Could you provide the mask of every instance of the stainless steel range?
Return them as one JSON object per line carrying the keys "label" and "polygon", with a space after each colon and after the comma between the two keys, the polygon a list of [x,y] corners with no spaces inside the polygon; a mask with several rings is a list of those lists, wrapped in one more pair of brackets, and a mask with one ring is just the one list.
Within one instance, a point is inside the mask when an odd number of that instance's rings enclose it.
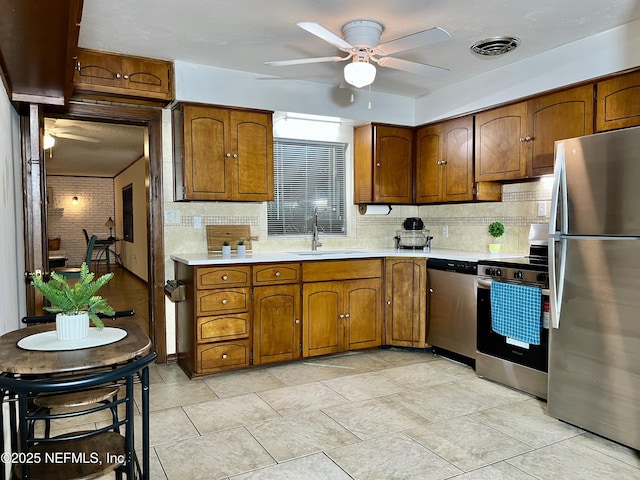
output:
{"label": "stainless steel range", "polygon": [[[546,247],[532,246],[531,256],[521,259],[499,260],[482,260],[478,262],[477,319],[477,341],[476,374],[546,399],[547,395],[547,383],[549,336],[549,280]],[[492,312],[492,302],[495,307],[499,299],[496,292],[505,292],[504,284],[514,285],[514,288],[505,287],[508,295],[505,299],[508,321],[514,324],[514,331],[520,331],[520,323],[528,315],[538,325],[539,331],[534,331],[536,337],[532,342],[528,337],[516,338],[505,334],[503,330],[496,327],[496,312]],[[532,298],[522,296],[520,292],[538,294]],[[527,311],[523,314],[521,307],[528,301]]]}

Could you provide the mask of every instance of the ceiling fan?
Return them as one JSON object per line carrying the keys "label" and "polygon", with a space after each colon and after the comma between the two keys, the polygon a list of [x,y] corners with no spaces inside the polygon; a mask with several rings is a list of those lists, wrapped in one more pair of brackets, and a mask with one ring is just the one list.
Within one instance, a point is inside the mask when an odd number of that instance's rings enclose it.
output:
{"label": "ceiling fan", "polygon": [[[57,138],[61,138],[74,140],[93,143],[99,143],[100,139],[80,134],[85,131],[79,126],[71,124],[64,126],[64,120],[60,119],[53,119],[45,118],[44,150],[53,147]],[[62,125],[58,126],[59,121]]]}
{"label": "ceiling fan", "polygon": [[382,66],[430,77],[440,77],[446,75],[450,70],[441,67],[414,62],[390,56],[399,52],[451,39],[451,35],[442,28],[436,27],[399,38],[380,45],[380,37],[384,27],[378,22],[366,20],[356,20],[345,24],[342,28],[343,39],[315,22],[299,22],[297,25],[333,45],[348,55],[344,56],[336,56],[265,62],[266,65],[283,66],[327,62],[336,62],[352,60],[344,69],[345,80],[350,84],[358,88],[370,85],[375,79],[376,69],[372,62]]}

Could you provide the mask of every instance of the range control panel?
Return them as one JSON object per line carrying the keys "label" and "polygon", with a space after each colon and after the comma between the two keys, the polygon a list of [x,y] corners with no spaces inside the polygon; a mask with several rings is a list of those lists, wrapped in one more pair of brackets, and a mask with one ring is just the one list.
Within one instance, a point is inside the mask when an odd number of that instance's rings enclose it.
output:
{"label": "range control panel", "polygon": [[536,270],[532,270],[524,268],[517,268],[505,266],[492,266],[480,265],[478,268],[478,274],[482,276],[486,276],[496,280],[509,281],[528,284],[536,284],[548,289],[549,280],[549,276],[547,272]]}

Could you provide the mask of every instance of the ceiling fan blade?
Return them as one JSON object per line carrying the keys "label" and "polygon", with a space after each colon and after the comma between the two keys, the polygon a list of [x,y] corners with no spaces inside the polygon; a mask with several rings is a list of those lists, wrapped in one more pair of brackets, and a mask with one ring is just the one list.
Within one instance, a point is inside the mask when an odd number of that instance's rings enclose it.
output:
{"label": "ceiling fan blade", "polygon": [[269,61],[265,62],[264,61],[265,65],[278,66],[283,66],[305,64],[313,63],[332,62],[337,62],[347,60],[349,56],[345,57],[333,56],[331,57],[322,57],[308,58],[291,60],[273,61]]}
{"label": "ceiling fan blade", "polygon": [[300,27],[333,45],[338,48],[346,51],[350,50],[354,47],[344,40],[328,30],[317,23],[313,22],[299,22],[296,24]]}
{"label": "ceiling fan blade", "polygon": [[384,57],[378,60],[378,64],[382,66],[400,70],[428,77],[438,78],[446,76],[450,70],[445,68],[424,64],[409,61],[391,57]]}
{"label": "ceiling fan blade", "polygon": [[377,54],[382,55],[390,55],[399,52],[448,40],[452,37],[447,31],[439,27],[435,27],[424,31],[408,35],[392,41],[379,45],[376,49]]}
{"label": "ceiling fan blade", "polygon": [[61,133],[54,133],[51,135],[57,138],[64,138],[68,139],[81,141],[95,143],[100,143],[100,140],[95,138],[78,135],[69,133],[65,133],[59,132]]}

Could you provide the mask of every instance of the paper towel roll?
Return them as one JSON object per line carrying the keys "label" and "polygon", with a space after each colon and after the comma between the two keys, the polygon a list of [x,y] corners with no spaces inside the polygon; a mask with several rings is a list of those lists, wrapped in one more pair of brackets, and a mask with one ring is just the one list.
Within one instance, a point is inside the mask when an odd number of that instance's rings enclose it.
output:
{"label": "paper towel roll", "polygon": [[363,215],[388,215],[392,209],[390,205],[359,205],[359,213]]}

